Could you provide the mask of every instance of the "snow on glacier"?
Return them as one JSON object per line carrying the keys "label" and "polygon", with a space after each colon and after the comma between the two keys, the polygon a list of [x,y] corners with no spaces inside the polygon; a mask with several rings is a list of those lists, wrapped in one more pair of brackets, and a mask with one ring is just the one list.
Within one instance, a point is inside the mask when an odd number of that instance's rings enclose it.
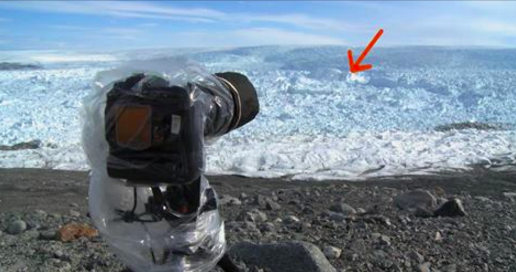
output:
{"label": "snow on glacier", "polygon": [[[271,46],[220,50],[183,50],[179,52],[203,64],[211,71],[235,70],[247,74],[258,89],[261,111],[256,120],[246,126],[223,137],[208,148],[208,172],[212,174],[237,174],[249,176],[272,177],[286,176],[295,179],[352,179],[386,175],[431,173],[438,170],[465,169],[476,163],[488,166],[516,163],[516,134],[514,117],[516,105],[516,50],[461,49],[445,48],[390,48],[376,50],[365,62],[374,64],[374,70],[358,74],[347,73],[346,47],[275,47]],[[63,53],[63,57],[40,58],[42,56],[59,56],[58,52],[39,52],[0,54],[0,61],[17,59],[36,60],[46,68],[35,70],[0,71],[0,145],[8,145],[39,138],[44,144],[40,149],[17,151],[0,151],[0,167],[31,167],[61,169],[87,169],[80,143],[80,130],[79,111],[81,100],[91,89],[91,82],[96,73],[116,66],[130,57],[134,60],[178,55],[174,50],[97,53],[88,58],[86,54]],[[498,130],[464,130],[434,131],[435,126],[461,122],[480,122],[500,126]]]}

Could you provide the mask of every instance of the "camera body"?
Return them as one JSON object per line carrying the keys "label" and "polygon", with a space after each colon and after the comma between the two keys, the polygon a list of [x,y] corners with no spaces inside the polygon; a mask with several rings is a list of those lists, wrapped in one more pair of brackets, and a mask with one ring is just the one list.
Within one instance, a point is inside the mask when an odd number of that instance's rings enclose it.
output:
{"label": "camera body", "polygon": [[161,77],[143,74],[135,74],[122,81],[116,82],[108,93],[105,111],[105,134],[109,147],[109,154],[107,160],[107,172],[110,177],[128,180],[128,181],[153,186],[160,184],[188,184],[199,178],[204,167],[203,152],[203,138],[204,134],[203,113],[204,109],[202,103],[193,98],[189,89],[192,85],[188,84],[185,88],[178,86],[169,86],[168,82]]}

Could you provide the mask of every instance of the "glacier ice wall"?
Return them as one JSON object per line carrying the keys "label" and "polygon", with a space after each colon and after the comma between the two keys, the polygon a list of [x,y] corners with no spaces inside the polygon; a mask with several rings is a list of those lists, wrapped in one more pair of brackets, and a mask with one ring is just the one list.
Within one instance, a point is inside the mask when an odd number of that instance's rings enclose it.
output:
{"label": "glacier ice wall", "polygon": [[[426,173],[446,169],[466,169],[474,164],[493,165],[515,163],[516,145],[515,119],[516,107],[516,50],[415,47],[377,49],[365,61],[374,64],[374,69],[357,75],[347,73],[346,48],[330,46],[318,47],[278,47],[270,46],[221,50],[184,50],[180,53],[203,64],[211,71],[239,70],[249,76],[259,92],[261,112],[255,121],[221,139],[208,149],[208,172],[218,174],[236,174],[267,177],[286,176],[301,179],[353,178],[413,173]],[[35,150],[0,152],[0,167],[36,167],[70,169],[87,169],[79,143],[80,131],[78,110],[82,99],[90,89],[91,80],[98,71],[113,67],[126,60],[165,58],[174,54],[172,50],[146,51],[102,53],[103,61],[95,59],[80,62],[69,53],[70,62],[48,63],[46,69],[23,71],[0,71],[0,144],[7,145],[38,138],[44,142],[43,148]],[[438,126],[462,122],[484,123],[495,129],[484,130],[474,129],[439,131],[433,129]]]}

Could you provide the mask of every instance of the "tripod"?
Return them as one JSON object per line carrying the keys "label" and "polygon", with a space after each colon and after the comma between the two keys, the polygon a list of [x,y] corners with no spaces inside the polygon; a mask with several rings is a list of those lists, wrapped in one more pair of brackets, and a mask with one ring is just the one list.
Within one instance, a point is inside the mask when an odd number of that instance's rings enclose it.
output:
{"label": "tripod", "polygon": [[[163,220],[175,225],[191,223],[196,220],[198,216],[204,212],[212,211],[217,209],[217,202],[215,192],[211,187],[204,190],[206,201],[200,209],[200,178],[190,184],[167,186],[164,191],[158,187],[151,187],[152,195],[148,197],[144,213],[136,213],[138,194],[136,187],[133,188],[133,194],[134,200],[132,209],[129,211],[116,210],[120,216],[119,220],[129,223],[135,222],[144,223],[152,223],[159,222]],[[235,265],[228,254],[224,254],[217,264],[224,272],[240,272],[239,268]],[[157,264],[164,264],[172,252],[168,251],[164,251],[164,256],[160,261],[156,260],[154,252],[150,249],[153,262]],[[189,254],[182,252],[178,254]]]}

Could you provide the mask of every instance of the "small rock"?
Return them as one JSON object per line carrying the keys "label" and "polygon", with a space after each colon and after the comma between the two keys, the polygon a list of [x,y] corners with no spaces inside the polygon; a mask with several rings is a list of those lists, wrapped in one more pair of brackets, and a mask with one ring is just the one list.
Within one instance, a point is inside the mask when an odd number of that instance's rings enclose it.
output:
{"label": "small rock", "polygon": [[369,225],[365,222],[361,221],[355,223],[356,228],[364,230],[368,230],[369,229]]}
{"label": "small rock", "polygon": [[325,246],[323,250],[324,255],[328,258],[331,259],[336,259],[340,257],[342,252],[342,249],[332,246]]}
{"label": "small rock", "polygon": [[379,243],[382,245],[390,246],[391,242],[391,238],[390,237],[385,235],[381,235],[379,238]]}
{"label": "small rock", "polygon": [[57,272],[67,272],[72,271],[72,265],[68,262],[61,262],[59,269],[58,268]]}
{"label": "small rock", "polygon": [[309,207],[305,207],[302,209],[302,213],[305,214],[315,214],[315,210]]}
{"label": "small rock", "polygon": [[230,196],[231,195],[221,195],[220,199],[219,200],[219,204],[222,205],[241,205],[242,203],[238,198]]}
{"label": "small rock", "polygon": [[7,233],[14,235],[22,233],[27,229],[27,225],[25,221],[19,220],[15,220],[10,223],[7,228]]}
{"label": "small rock", "polygon": [[276,230],[276,228],[274,224],[270,222],[265,222],[267,223],[262,224],[259,229],[261,230],[259,231],[266,232],[275,232]]}
{"label": "small rock", "polygon": [[433,210],[436,205],[437,201],[435,197],[427,190],[416,190],[405,193],[396,196],[394,200],[394,204],[400,209],[404,210],[409,209],[414,209],[418,207],[429,209]]}
{"label": "small rock", "polygon": [[64,255],[64,253],[60,250],[56,250],[53,255],[54,255],[55,258],[61,259]]}
{"label": "small rock", "polygon": [[30,240],[37,239],[39,236],[40,235],[38,231],[34,230],[28,230],[21,234],[20,233],[20,238],[23,240],[27,241]]}
{"label": "small rock", "polygon": [[56,239],[57,234],[56,231],[52,230],[45,230],[47,231],[42,231],[39,233],[40,239],[47,240],[52,240]]}
{"label": "small rock", "polygon": [[414,250],[412,250],[408,255],[408,257],[414,261],[418,264],[420,264],[424,262],[424,258],[421,254]]}
{"label": "small rock", "polygon": [[419,271],[422,272],[431,272],[430,267],[430,263],[428,262],[421,264],[418,266]]}
{"label": "small rock", "polygon": [[286,224],[290,224],[299,223],[300,221],[300,219],[295,216],[291,215],[289,216],[288,216],[283,220]]}
{"label": "small rock", "polygon": [[348,215],[356,214],[356,210],[352,207],[349,205],[345,203],[338,203],[340,204],[336,204],[330,207],[330,211],[331,211]]}
{"label": "small rock", "polygon": [[244,221],[259,222],[263,222],[267,221],[267,217],[266,214],[256,209],[253,209],[252,211],[246,212],[241,213],[237,218],[238,221]]}
{"label": "small rock", "polygon": [[366,210],[362,208],[357,208],[356,211],[357,214],[365,214],[366,212]]}
{"label": "small rock", "polygon": [[246,230],[253,232],[259,231],[257,230],[259,229],[255,226],[257,225],[252,222],[246,221],[245,223],[244,221],[242,227]]}
{"label": "small rock", "polygon": [[434,216],[438,217],[439,216],[443,217],[447,216],[452,217],[459,216],[463,216],[467,215],[462,204],[461,200],[456,198],[454,198],[445,203],[438,209],[434,212]]}
{"label": "small rock", "polygon": [[332,221],[341,223],[342,222],[346,222],[346,216],[340,213],[330,212],[329,219],[330,220]]}
{"label": "small rock", "polygon": [[473,198],[482,202],[487,202],[491,201],[491,199],[487,197],[481,196],[476,196]]}
{"label": "small rock", "polygon": [[47,216],[47,213],[45,211],[41,210],[35,210],[34,213],[35,216],[38,217],[43,217]]}
{"label": "small rock", "polygon": [[70,210],[70,215],[73,217],[79,217],[81,216],[80,212],[74,210]]}
{"label": "small rock", "polygon": [[271,199],[267,199],[266,201],[265,208],[268,210],[279,210],[281,209],[281,205]]}
{"label": "small rock", "polygon": [[445,272],[456,272],[457,270],[457,265],[455,264],[450,264],[448,265],[447,265],[441,268],[442,271]]}
{"label": "small rock", "polygon": [[255,200],[254,200],[253,204],[257,205],[261,207],[265,206],[266,202],[266,197],[262,195],[259,195],[259,194],[255,196]]}
{"label": "small rock", "polygon": [[516,192],[504,192],[503,194],[505,197],[510,199],[511,200],[515,200],[516,198]]}
{"label": "small rock", "polygon": [[440,232],[438,230],[435,234],[435,236],[434,240],[437,242],[442,241],[442,236]]}

